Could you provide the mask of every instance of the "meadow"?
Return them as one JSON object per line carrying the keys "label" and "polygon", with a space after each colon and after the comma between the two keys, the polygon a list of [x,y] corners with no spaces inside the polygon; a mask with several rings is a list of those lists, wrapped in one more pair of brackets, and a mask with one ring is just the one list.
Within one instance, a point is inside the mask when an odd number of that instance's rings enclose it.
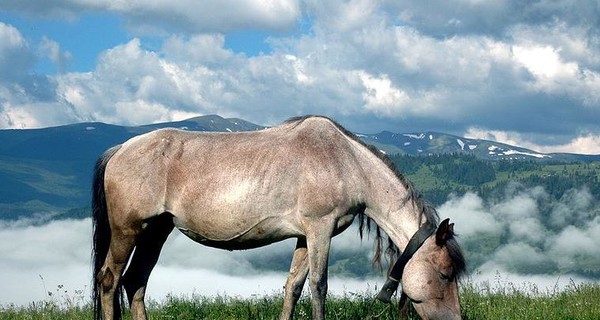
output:
{"label": "meadow", "polygon": [[[477,285],[466,283],[461,286],[461,302],[463,319],[495,319],[594,320],[600,319],[600,283],[572,283],[562,290],[539,291],[534,285],[497,284],[491,285],[486,283]],[[191,319],[238,320],[277,319],[283,302],[280,295],[244,298],[221,296],[212,297],[196,296],[186,297],[170,296],[159,302],[151,300],[148,304],[148,314],[150,319]],[[59,288],[54,292],[49,292],[46,300],[34,303],[24,307],[10,306],[0,306],[0,319],[92,319],[92,309],[81,291],[70,293]],[[373,294],[347,293],[342,295],[328,297],[327,305],[327,319],[420,319],[411,308],[401,316],[397,304],[384,304],[375,300]],[[310,319],[310,298],[306,294],[299,302],[295,315],[295,320]],[[126,312],[124,319],[132,319]]]}

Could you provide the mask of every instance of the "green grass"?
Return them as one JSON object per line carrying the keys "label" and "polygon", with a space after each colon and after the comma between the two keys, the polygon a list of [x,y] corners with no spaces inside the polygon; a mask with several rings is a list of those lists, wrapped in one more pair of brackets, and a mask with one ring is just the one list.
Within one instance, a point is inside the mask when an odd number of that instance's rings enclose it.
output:
{"label": "green grass", "polygon": [[[461,300],[463,319],[496,319],[593,320],[600,319],[600,284],[596,283],[572,284],[562,291],[539,292],[535,286],[531,285],[527,288],[517,288],[513,283],[493,288],[488,285],[478,285],[466,284],[461,287]],[[223,296],[211,297],[196,296],[188,297],[169,296],[162,302],[148,302],[149,319],[207,319],[224,320],[277,319],[282,305],[282,296],[271,296],[248,298],[239,298]],[[31,304],[26,307],[0,306],[0,319],[92,319],[92,314],[89,303],[82,303],[84,298],[80,296],[72,297],[63,294],[61,297],[49,296],[46,301]],[[327,301],[327,319],[401,319],[398,312],[397,304],[386,305],[375,300],[371,294],[362,294],[348,293],[342,296],[331,296]],[[299,320],[310,319],[310,297],[303,297],[299,302],[294,317]],[[419,319],[413,310],[409,312],[407,319]],[[124,319],[131,319],[127,313]]]}
{"label": "green grass", "polygon": [[516,288],[513,284],[500,288],[493,289],[489,286],[477,287],[469,285],[462,288],[461,303],[463,310],[463,319],[470,319],[558,319],[580,320],[589,319],[600,319],[600,283],[591,283],[577,284],[572,283],[564,291],[546,292],[541,292],[533,285],[526,289]]}
{"label": "green grass", "polygon": [[[208,298],[204,297],[198,297],[191,299],[171,297],[167,298],[165,302],[149,308],[149,316],[154,319],[219,319],[232,320],[277,319],[283,303],[282,296],[269,296],[265,297],[248,299],[225,297]],[[372,295],[354,294],[347,294],[343,296],[332,296],[327,299],[326,314],[326,319],[398,319],[396,306],[384,304],[376,301]],[[298,303],[295,314],[295,319],[311,319],[311,303],[309,297],[303,297]]]}

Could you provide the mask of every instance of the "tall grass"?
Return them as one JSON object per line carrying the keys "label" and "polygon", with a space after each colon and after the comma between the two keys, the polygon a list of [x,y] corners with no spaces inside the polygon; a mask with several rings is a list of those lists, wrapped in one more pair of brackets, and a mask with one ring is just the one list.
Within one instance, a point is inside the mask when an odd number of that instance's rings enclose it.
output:
{"label": "tall grass", "polygon": [[[283,304],[282,296],[270,296],[246,299],[242,298],[223,297],[209,298],[205,297],[185,298],[169,297],[161,304],[149,308],[149,316],[154,319],[209,319],[244,320],[277,319]],[[326,314],[327,319],[398,319],[397,305],[384,304],[374,300],[374,296],[358,294],[346,294],[342,296],[332,296],[327,299]],[[311,319],[311,303],[309,297],[303,297],[298,303],[295,314],[295,319],[301,320],[306,319]]]}
{"label": "tall grass", "polygon": [[588,283],[576,284],[572,281],[564,290],[555,289],[551,291],[541,292],[535,285],[531,284],[519,289],[515,284],[510,283],[499,287],[493,287],[488,284],[478,285],[468,284],[462,287],[461,294],[461,303],[464,319],[564,319],[575,320],[600,319],[600,283]]}
{"label": "tall grass", "polygon": [[[571,284],[564,289],[541,292],[533,285],[520,288],[513,284],[492,287],[488,284],[475,285],[468,283],[461,286],[461,302],[463,318],[467,320],[480,319],[500,319],[593,320],[600,319],[600,283]],[[149,301],[148,306],[149,319],[171,319],[244,320],[277,319],[283,303],[280,295],[259,297],[242,298],[223,296],[210,297],[198,296],[185,297],[169,296],[162,301]],[[54,295],[49,295],[45,301],[32,303],[28,306],[22,307],[12,305],[0,306],[0,319],[92,319],[92,312],[90,302],[85,303],[82,296],[71,295],[58,289]],[[327,301],[327,319],[419,319],[413,310],[409,310],[408,315],[400,317],[397,304],[383,304],[375,300],[374,295],[370,293],[363,294],[347,293],[340,296],[330,296]],[[303,297],[296,308],[295,320],[311,319],[310,297]],[[132,319],[127,313],[124,319]]]}

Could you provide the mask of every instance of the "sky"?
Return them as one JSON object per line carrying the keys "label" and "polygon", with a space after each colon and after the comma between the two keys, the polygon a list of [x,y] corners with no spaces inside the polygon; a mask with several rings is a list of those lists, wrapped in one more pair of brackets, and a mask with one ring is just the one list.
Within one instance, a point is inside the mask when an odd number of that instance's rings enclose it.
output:
{"label": "sky", "polygon": [[[586,276],[587,269],[597,272],[600,268],[600,221],[598,201],[586,188],[571,189],[558,199],[554,199],[542,187],[526,188],[518,184],[511,184],[494,198],[486,201],[474,193],[453,196],[438,208],[441,219],[448,217],[454,222],[459,241],[465,250],[474,250],[468,244],[478,243],[471,261],[484,259],[471,270],[465,280],[476,286],[504,292],[514,289],[533,294],[555,293],[575,284],[600,280]],[[89,301],[91,278],[90,256],[92,224],[90,218],[79,220],[55,220],[40,224],[32,220],[0,221],[0,284],[0,305],[26,305],[35,301],[55,301],[65,306],[67,301],[85,303]],[[163,249],[158,264],[151,275],[147,292],[149,298],[161,302],[169,295],[190,297],[194,295],[211,296],[221,295],[247,297],[270,295],[281,295],[287,274],[283,272],[256,268],[254,262],[273,257],[291,258],[295,243],[293,239],[257,249],[233,252],[205,247],[192,241],[180,232],[173,231]],[[382,273],[365,279],[330,276],[329,292],[336,295],[349,295],[353,293],[375,295],[386,279]],[[357,228],[353,226],[332,240],[331,253],[346,256],[373,255],[373,237],[367,237],[361,242]],[[487,246],[489,252],[483,252],[480,244],[499,237],[506,241],[498,245]]]}
{"label": "sky", "polygon": [[486,1],[470,0],[395,1],[389,0],[227,0],[221,1],[163,0],[142,1],[76,0],[5,0],[0,3],[0,129],[45,127],[79,122],[96,121],[125,125],[137,125],[183,119],[208,114],[240,118],[262,125],[274,125],[290,117],[305,114],[322,114],[333,118],[352,131],[364,133],[437,131],[515,144],[542,152],[600,153],[600,2],[593,0]]}

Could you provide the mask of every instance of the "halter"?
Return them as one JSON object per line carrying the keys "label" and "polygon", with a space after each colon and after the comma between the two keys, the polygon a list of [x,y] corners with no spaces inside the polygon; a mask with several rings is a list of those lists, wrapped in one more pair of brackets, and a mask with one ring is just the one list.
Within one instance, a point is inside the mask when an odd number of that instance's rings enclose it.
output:
{"label": "halter", "polygon": [[[379,293],[376,298],[382,302],[389,303],[394,292],[398,289],[399,283],[402,277],[405,266],[415,253],[422,245],[427,238],[428,238],[436,231],[437,227],[429,222],[425,222],[419,229],[410,239],[405,249],[394,265],[390,273],[386,282]],[[407,297],[405,293],[402,291],[401,303],[405,301]]]}

